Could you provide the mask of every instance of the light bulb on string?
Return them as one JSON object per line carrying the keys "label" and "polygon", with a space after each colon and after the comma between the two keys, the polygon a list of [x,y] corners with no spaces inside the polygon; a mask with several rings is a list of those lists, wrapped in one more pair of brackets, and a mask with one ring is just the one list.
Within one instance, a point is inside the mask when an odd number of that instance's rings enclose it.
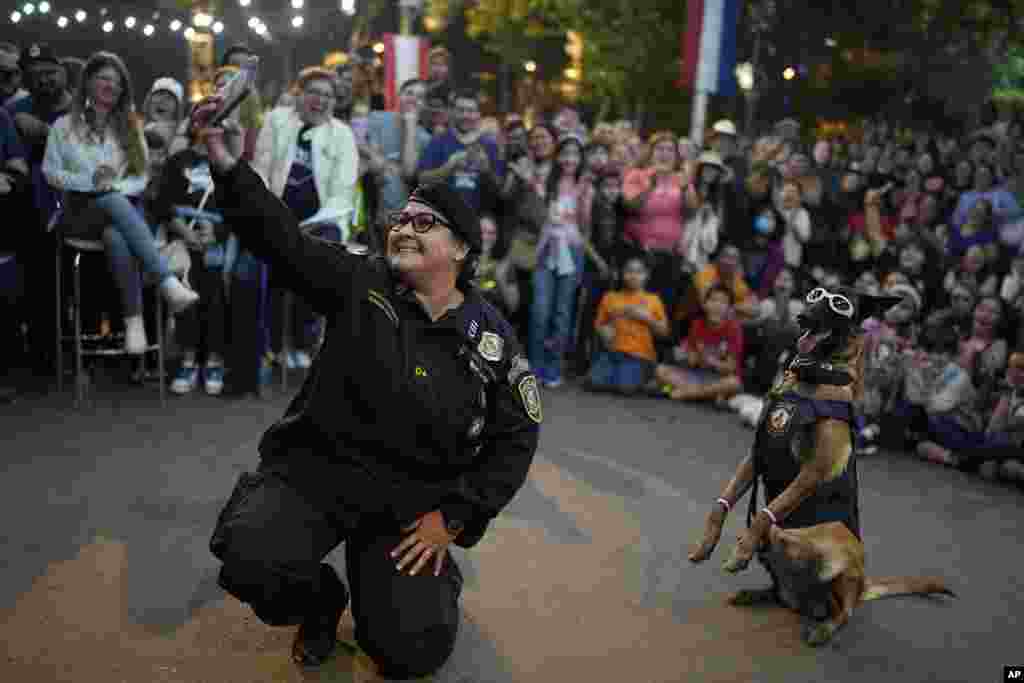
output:
{"label": "light bulb on string", "polygon": [[302,9],[304,5],[304,0],[291,0],[291,5],[293,9],[298,10]]}
{"label": "light bulb on string", "polygon": [[191,41],[196,34],[196,31],[191,27],[187,27],[184,32],[184,36],[187,40]]}
{"label": "light bulb on string", "polygon": [[87,13],[81,9],[76,12],[75,17],[76,21],[80,23],[84,22],[87,17]]}
{"label": "light bulb on string", "polygon": [[125,19],[124,23],[126,28],[130,29],[134,28],[136,24],[136,20],[134,16],[130,16]]}
{"label": "light bulb on string", "polygon": [[50,12],[51,7],[50,3],[44,0],[44,1],[39,3],[37,8],[40,14],[46,14]]}
{"label": "light bulb on string", "polygon": [[179,20],[175,19],[170,22],[169,27],[172,32],[176,32],[181,29],[183,23]]}
{"label": "light bulb on string", "polygon": [[10,19],[12,23],[19,23],[22,18],[22,14],[18,11],[14,10],[10,15]]}
{"label": "light bulb on string", "polygon": [[224,28],[224,24],[219,21],[215,21],[212,26],[212,30],[215,34],[219,34],[223,32]]}
{"label": "light bulb on string", "polygon": [[297,29],[301,28],[304,23],[304,18],[300,15],[293,17],[292,22],[292,26]]}
{"label": "light bulb on string", "polygon": [[251,0],[239,0],[239,5],[243,7],[249,7],[251,3]]}
{"label": "light bulb on string", "polygon": [[69,22],[68,18],[64,16],[60,16],[57,21],[57,26],[62,29],[66,28]]}
{"label": "light bulb on string", "polygon": [[103,23],[102,29],[105,33],[109,33],[113,31],[114,26],[113,22],[108,20]]}
{"label": "light bulb on string", "polygon": [[145,36],[152,36],[155,31],[155,27],[151,24],[148,24],[144,27],[143,32]]}
{"label": "light bulb on string", "polygon": [[34,13],[36,8],[32,3],[27,3],[23,6],[22,11],[25,16],[28,16]]}

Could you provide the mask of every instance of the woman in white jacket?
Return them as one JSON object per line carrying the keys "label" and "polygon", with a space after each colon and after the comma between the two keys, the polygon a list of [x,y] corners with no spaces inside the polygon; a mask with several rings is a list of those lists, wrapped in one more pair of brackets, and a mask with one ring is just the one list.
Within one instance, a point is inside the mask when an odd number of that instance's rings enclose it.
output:
{"label": "woman in white jacket", "polygon": [[[270,190],[288,206],[307,229],[325,238],[340,241],[347,239],[349,222],[354,205],[359,160],[355,137],[350,127],[333,116],[336,87],[334,72],[311,66],[300,73],[294,89],[298,94],[294,107],[279,107],[267,114],[257,142],[252,166],[262,177]],[[310,324],[315,318],[307,304],[294,298],[291,336],[297,351],[282,360],[291,367],[308,368],[312,361],[308,352],[316,335]],[[271,345],[277,353],[281,350],[283,329],[281,321],[283,291],[272,286],[270,293],[270,325]]]}
{"label": "woman in white jacket", "polygon": [[184,286],[170,271],[167,261],[159,254],[152,231],[131,199],[140,196],[146,186],[148,155],[140,121],[133,110],[131,81],[127,70],[120,57],[108,52],[98,52],[90,58],[83,70],[81,84],[74,97],[71,112],[56,121],[49,132],[42,169],[48,183],[65,194],[63,233],[68,236],[104,241],[108,261],[120,294],[125,325],[125,349],[130,353],[143,353],[148,347],[142,315],[142,300],[137,263],[158,281],[172,312],[179,312],[198,299],[198,295]]}

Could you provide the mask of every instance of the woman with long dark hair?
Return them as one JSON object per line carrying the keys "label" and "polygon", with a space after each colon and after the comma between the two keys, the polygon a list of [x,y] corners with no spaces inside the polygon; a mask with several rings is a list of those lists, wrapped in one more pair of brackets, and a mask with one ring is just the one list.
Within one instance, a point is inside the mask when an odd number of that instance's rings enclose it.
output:
{"label": "woman with long dark hair", "polygon": [[129,353],[141,353],[148,347],[142,315],[142,299],[136,260],[140,262],[145,272],[155,277],[173,312],[180,312],[198,299],[198,295],[186,287],[170,272],[167,262],[158,252],[151,229],[131,198],[139,196],[146,186],[148,156],[140,119],[134,111],[132,83],[124,62],[112,52],[98,52],[89,59],[83,70],[81,84],[74,96],[71,112],[56,121],[49,133],[42,170],[50,185],[66,193],[65,234],[92,239],[103,239],[110,267],[120,293],[125,326],[125,347]]}
{"label": "woman with long dark hair", "polygon": [[533,277],[533,296],[531,308],[528,353],[530,362],[538,377],[546,386],[555,387],[561,385],[561,358],[569,345],[573,318],[573,306],[583,267],[584,243],[580,226],[587,224],[592,200],[592,187],[582,179],[584,146],[581,140],[570,136],[560,142],[555,153],[555,163],[545,183],[545,197],[548,213],[537,247],[537,262]]}

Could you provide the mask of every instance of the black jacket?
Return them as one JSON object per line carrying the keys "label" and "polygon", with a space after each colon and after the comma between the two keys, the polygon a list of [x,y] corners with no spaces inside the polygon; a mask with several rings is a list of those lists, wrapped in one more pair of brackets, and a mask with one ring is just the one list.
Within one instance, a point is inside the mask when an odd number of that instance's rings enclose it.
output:
{"label": "black jacket", "polygon": [[307,300],[327,320],[326,338],[305,382],[284,416],[263,435],[259,450],[264,461],[294,455],[297,468],[310,449],[328,455],[347,475],[328,484],[341,504],[378,509],[385,507],[403,524],[428,511],[440,509],[447,520],[460,520],[467,526],[455,543],[470,548],[524,483],[537,446],[541,413],[537,384],[509,324],[476,292],[467,292],[463,305],[433,323],[413,296],[393,276],[383,259],[352,254],[345,246],[302,234],[288,208],[267,190],[258,175],[242,161],[230,173],[216,177],[215,199],[240,242],[279,273],[283,284]]}

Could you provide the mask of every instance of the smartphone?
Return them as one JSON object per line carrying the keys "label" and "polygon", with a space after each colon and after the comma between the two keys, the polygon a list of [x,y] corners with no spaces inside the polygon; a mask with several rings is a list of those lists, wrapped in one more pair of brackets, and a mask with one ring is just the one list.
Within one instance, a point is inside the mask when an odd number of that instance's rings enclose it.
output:
{"label": "smartphone", "polygon": [[257,81],[259,69],[259,57],[253,56],[241,65],[239,72],[216,93],[222,98],[219,108],[210,121],[209,126],[214,127],[219,125],[236,110],[239,105],[248,97],[255,87]]}

